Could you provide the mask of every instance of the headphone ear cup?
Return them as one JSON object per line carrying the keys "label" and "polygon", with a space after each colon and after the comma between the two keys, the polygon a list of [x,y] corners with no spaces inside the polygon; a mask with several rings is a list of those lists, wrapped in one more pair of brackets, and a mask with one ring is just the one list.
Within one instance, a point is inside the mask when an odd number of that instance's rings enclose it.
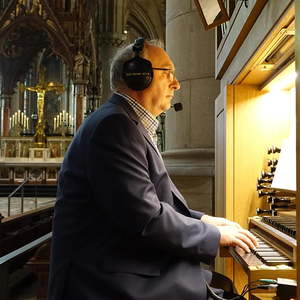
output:
{"label": "headphone ear cup", "polygon": [[131,89],[139,91],[142,90],[146,89],[151,83],[153,78],[153,74],[152,65],[150,61],[145,59],[138,56],[124,63],[123,70],[123,78],[127,86]]}

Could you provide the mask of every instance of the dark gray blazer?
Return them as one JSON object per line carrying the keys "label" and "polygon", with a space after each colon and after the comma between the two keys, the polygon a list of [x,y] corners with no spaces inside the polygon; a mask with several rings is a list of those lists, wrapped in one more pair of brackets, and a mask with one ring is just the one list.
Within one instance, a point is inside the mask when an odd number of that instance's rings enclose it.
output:
{"label": "dark gray blazer", "polygon": [[189,209],[183,197],[172,182],[157,149],[133,110],[123,98],[114,94],[109,101],[85,120],[73,140],[65,156],[60,173],[58,191],[54,217],[49,289],[49,300],[198,300],[207,299],[204,279],[210,281],[211,274],[199,266],[200,262],[209,263],[216,255],[219,245],[220,234],[216,227],[204,223],[199,220],[203,214]]}

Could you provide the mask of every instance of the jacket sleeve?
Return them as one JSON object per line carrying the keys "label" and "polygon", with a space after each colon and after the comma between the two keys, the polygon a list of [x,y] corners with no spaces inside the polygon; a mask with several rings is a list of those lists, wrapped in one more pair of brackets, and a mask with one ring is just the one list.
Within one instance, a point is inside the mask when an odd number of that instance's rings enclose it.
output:
{"label": "jacket sleeve", "polygon": [[190,209],[190,213],[192,217],[193,218],[197,219],[201,219],[204,214],[203,212],[198,211]]}
{"label": "jacket sleeve", "polygon": [[216,255],[218,249],[220,236],[218,229],[214,226],[183,215],[177,212],[169,205],[160,201],[157,196],[155,188],[149,177],[146,140],[139,131],[136,124],[126,116],[122,114],[114,114],[101,121],[94,132],[87,154],[88,166],[88,179],[91,184],[96,204],[104,213],[110,216],[114,216],[114,225],[119,227],[126,234],[139,236],[162,250],[182,257],[200,259],[205,261]]}

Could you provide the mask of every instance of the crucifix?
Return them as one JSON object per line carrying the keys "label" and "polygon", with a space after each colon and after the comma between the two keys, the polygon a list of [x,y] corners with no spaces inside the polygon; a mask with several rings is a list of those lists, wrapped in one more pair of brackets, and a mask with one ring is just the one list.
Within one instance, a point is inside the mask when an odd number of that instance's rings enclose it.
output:
{"label": "crucifix", "polygon": [[28,90],[37,93],[37,107],[38,121],[36,127],[36,131],[33,140],[36,147],[43,148],[46,146],[47,142],[45,133],[44,110],[45,98],[45,94],[50,91],[54,91],[58,94],[62,94],[65,90],[63,85],[59,83],[53,82],[45,82],[45,68],[41,66],[39,73],[39,83],[35,86],[27,86],[21,85],[20,88],[21,91]]}

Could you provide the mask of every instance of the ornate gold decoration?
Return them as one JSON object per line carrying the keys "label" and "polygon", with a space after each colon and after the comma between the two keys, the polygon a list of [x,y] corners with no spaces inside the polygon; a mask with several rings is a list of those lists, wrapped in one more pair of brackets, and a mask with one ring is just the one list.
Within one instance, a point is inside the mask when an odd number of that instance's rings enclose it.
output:
{"label": "ornate gold decoration", "polygon": [[61,83],[49,82],[50,83],[45,82],[45,68],[41,66],[39,73],[39,83],[35,86],[31,86],[27,87],[23,85],[20,85],[20,89],[22,92],[25,90],[36,92],[38,97],[37,101],[38,115],[38,122],[36,126],[36,131],[33,140],[36,147],[44,148],[47,143],[45,132],[44,112],[45,94],[50,91],[54,91],[58,94],[64,93],[64,87]]}
{"label": "ornate gold decoration", "polygon": [[19,0],[16,5],[16,8],[14,12],[13,13],[17,18],[17,16],[30,15],[37,15],[42,16],[43,14],[43,8],[41,3],[40,0],[27,1],[25,0]]}
{"label": "ornate gold decoration", "polygon": [[52,20],[49,19],[46,21],[49,26],[54,30],[57,31],[57,28],[55,24]]}

